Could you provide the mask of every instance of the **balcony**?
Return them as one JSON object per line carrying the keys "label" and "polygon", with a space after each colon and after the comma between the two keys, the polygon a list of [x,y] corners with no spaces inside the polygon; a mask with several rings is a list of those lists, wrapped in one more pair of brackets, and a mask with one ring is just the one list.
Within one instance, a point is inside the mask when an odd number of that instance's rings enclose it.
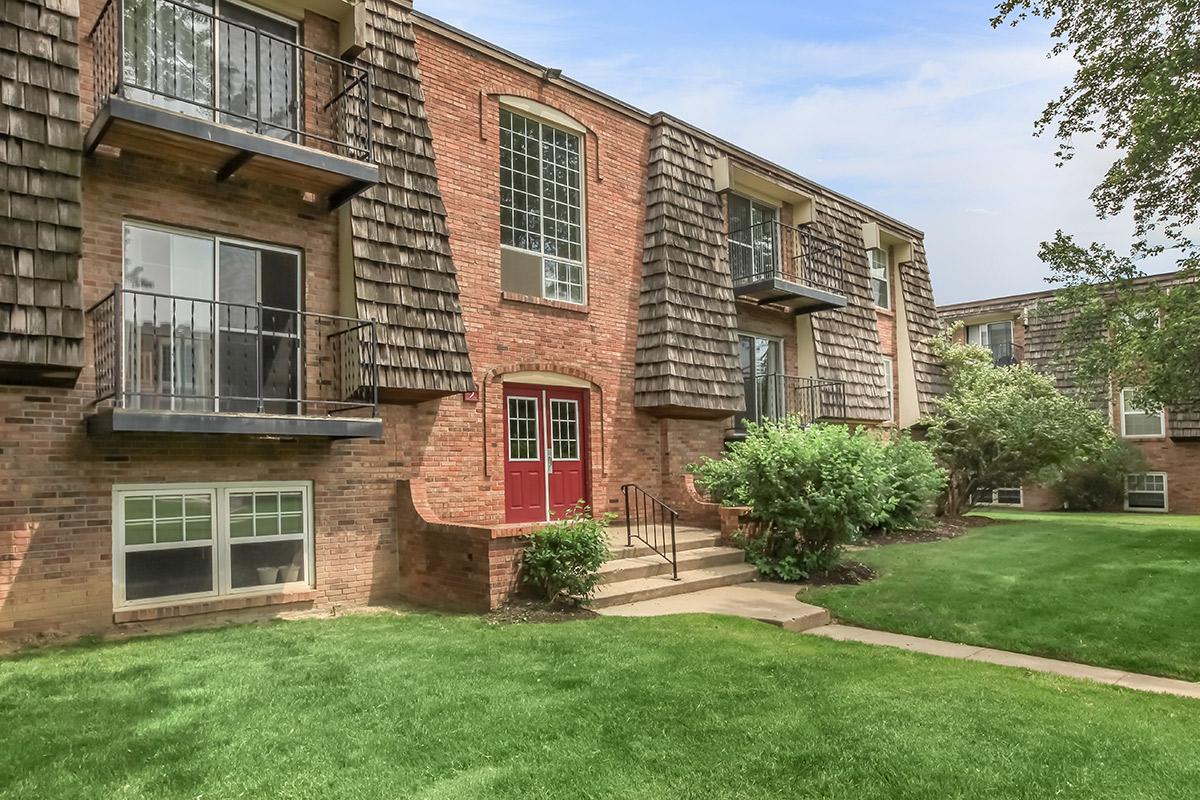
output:
{"label": "balcony", "polygon": [[378,415],[377,342],[374,322],[294,310],[175,296],[140,290],[117,288],[87,312],[93,333],[96,384],[95,411],[86,422],[92,435],[129,432],[221,433],[272,437],[379,438],[383,424]]}
{"label": "balcony", "polygon": [[1022,361],[1023,357],[1023,352],[1021,347],[1010,341],[1000,341],[983,346],[992,353],[993,360],[993,364],[998,367],[1003,367],[1012,366]]}
{"label": "balcony", "polygon": [[369,69],[299,45],[299,29],[289,23],[238,4],[222,3],[218,14],[198,4],[173,0],[108,0],[89,36],[93,48],[95,97],[94,118],[85,138],[84,152],[90,155],[101,145],[212,170],[218,183],[235,177],[281,185],[322,199],[332,210],[379,181],[378,168],[372,161],[371,76]]}
{"label": "balcony", "polygon": [[820,237],[812,228],[788,226],[772,219],[730,232],[728,236],[730,265],[735,295],[758,303],[782,306],[797,314],[847,306],[844,284],[845,265],[841,248],[837,242]]}
{"label": "balcony", "polygon": [[747,379],[745,383],[746,399],[746,410],[736,416],[734,430],[730,438],[742,438],[745,434],[745,422],[750,421],[758,424],[792,418],[806,424],[827,421],[841,421],[847,418],[845,382],[771,374]]}

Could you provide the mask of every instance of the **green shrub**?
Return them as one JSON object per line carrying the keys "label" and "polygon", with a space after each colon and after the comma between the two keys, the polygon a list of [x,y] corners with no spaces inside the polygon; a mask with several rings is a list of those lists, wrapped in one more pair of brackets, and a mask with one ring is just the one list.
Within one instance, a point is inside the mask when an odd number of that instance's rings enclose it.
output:
{"label": "green shrub", "polygon": [[1064,468],[1053,483],[1052,487],[1066,508],[1073,511],[1103,511],[1121,508],[1124,502],[1127,474],[1145,471],[1145,460],[1141,453],[1125,442],[1118,440],[1095,457],[1080,459]]}
{"label": "green shrub", "polygon": [[889,508],[877,530],[886,531],[918,528],[927,523],[933,515],[936,501],[943,491],[947,480],[946,473],[937,464],[929,447],[921,442],[914,441],[908,433],[897,433],[883,448],[885,464],[890,484]]}
{"label": "green shrub", "polygon": [[945,481],[923,444],[900,436],[892,444],[872,433],[839,425],[816,425],[807,427],[792,419],[758,426],[750,425],[746,440],[731,445],[723,459],[705,461],[693,467],[699,485],[720,503],[749,506],[753,525],[738,538],[750,561],[766,576],[796,581],[835,562],[843,545],[860,537],[864,532],[915,524],[930,506]]}
{"label": "green shrub", "polygon": [[598,519],[590,517],[590,509],[581,502],[568,512],[564,519],[549,524],[529,536],[529,543],[524,553],[524,580],[541,591],[549,602],[563,601],[576,603],[586,600],[592,595],[599,580],[598,570],[608,556],[608,544],[605,528],[615,515],[608,514]]}

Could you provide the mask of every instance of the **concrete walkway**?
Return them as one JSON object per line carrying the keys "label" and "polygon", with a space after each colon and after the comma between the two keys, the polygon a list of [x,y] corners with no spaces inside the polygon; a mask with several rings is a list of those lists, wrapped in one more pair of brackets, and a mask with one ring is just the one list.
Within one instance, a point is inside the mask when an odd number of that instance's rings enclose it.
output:
{"label": "concrete walkway", "polygon": [[766,582],[749,582],[619,605],[594,609],[599,615],[639,617],[695,613],[708,613],[745,617],[780,626],[787,630],[798,632],[821,626],[827,626],[832,619],[825,609],[797,601],[795,586]]}
{"label": "concrete walkway", "polygon": [[1200,683],[1158,677],[975,646],[958,644],[837,624],[831,624],[809,629],[806,633],[840,641],[850,641],[898,648],[943,657],[1001,665],[1054,674],[1137,690],[1200,699]]}

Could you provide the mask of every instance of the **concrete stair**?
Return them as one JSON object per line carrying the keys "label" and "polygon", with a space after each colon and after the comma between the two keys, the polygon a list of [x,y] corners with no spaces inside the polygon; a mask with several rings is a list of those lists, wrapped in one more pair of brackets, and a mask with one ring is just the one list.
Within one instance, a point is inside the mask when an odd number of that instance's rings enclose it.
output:
{"label": "concrete stair", "polygon": [[592,608],[603,608],[695,592],[752,581],[758,577],[756,568],[744,563],[744,554],[740,549],[721,546],[719,532],[680,526],[676,531],[676,547],[679,580],[672,580],[670,563],[647,546],[635,540],[633,546],[626,545],[625,530],[619,526],[610,531],[610,560],[601,567],[601,583],[591,601]]}

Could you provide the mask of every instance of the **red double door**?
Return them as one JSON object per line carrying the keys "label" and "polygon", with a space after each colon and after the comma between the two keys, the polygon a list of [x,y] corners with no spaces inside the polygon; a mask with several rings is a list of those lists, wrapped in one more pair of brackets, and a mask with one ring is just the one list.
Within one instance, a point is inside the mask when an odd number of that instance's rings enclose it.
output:
{"label": "red double door", "polygon": [[505,480],[506,518],[508,522],[530,522],[561,518],[580,501],[590,503],[588,472],[589,459],[587,429],[588,411],[586,390],[566,387],[505,384],[504,395],[505,419]]}

